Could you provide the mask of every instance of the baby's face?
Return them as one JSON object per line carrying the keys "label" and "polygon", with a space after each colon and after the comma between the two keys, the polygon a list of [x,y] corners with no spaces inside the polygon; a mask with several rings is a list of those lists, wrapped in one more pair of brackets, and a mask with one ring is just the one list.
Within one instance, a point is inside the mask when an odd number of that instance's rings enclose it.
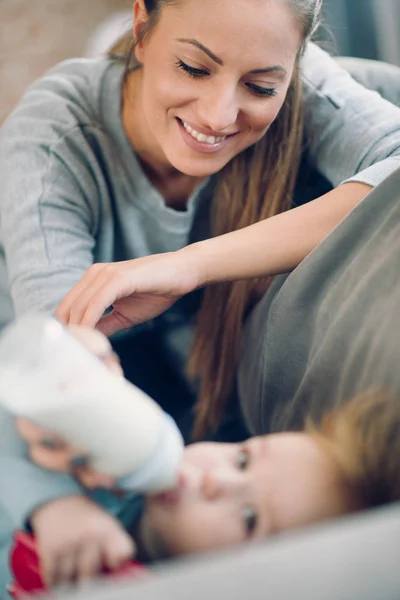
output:
{"label": "baby's face", "polygon": [[170,492],[147,498],[142,532],[158,556],[174,556],[230,546],[249,539],[263,538],[272,534],[348,512],[351,508],[351,503],[341,483],[337,469],[313,438],[303,433],[282,433],[268,436],[253,438],[242,444],[199,443],[188,446],[185,450],[178,486]]}

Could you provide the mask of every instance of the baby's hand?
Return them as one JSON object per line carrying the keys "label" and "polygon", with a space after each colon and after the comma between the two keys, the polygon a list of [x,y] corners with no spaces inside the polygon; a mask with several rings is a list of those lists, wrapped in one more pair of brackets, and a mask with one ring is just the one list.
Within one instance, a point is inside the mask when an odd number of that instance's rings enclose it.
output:
{"label": "baby's hand", "polygon": [[65,498],[61,498],[50,502],[37,509],[30,520],[37,540],[42,576],[47,585],[51,586],[76,580],[84,580],[94,576],[104,567],[115,569],[134,556],[135,550],[134,542],[117,520],[84,496],[73,496]]}

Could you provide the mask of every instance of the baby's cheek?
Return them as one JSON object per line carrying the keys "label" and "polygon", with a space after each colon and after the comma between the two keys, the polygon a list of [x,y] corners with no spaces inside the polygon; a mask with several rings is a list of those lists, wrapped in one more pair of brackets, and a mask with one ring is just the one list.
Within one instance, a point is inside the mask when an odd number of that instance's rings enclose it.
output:
{"label": "baby's cheek", "polygon": [[230,518],[229,513],[221,507],[213,506],[213,502],[206,506],[197,507],[197,510],[190,511],[184,515],[180,515],[176,522],[176,526],[172,542],[177,554],[187,554],[207,551],[220,548],[232,546],[241,542],[243,538],[241,528],[237,523]]}

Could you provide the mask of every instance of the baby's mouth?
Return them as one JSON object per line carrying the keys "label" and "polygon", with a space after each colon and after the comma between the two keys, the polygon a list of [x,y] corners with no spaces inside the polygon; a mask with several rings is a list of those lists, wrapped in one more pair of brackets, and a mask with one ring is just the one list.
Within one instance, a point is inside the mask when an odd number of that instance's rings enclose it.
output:
{"label": "baby's mouth", "polygon": [[171,489],[152,496],[152,499],[158,502],[165,504],[170,504],[172,505],[178,503],[181,497],[183,490],[185,487],[185,477],[183,473],[179,473],[178,480],[174,488]]}

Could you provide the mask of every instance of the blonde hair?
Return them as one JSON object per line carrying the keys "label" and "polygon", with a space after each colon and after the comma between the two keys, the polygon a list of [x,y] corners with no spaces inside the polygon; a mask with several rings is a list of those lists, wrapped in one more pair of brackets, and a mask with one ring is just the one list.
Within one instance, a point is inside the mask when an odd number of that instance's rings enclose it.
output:
{"label": "blonde hair", "polygon": [[[219,173],[212,203],[211,235],[216,236],[248,226],[282,212],[290,209],[302,150],[303,136],[303,106],[299,67],[299,59],[306,42],[318,26],[322,0],[285,0],[292,8],[302,27],[303,41],[285,101],[277,117],[261,140],[232,159]],[[234,375],[239,359],[243,323],[246,315],[266,290],[270,282],[269,277],[256,280],[222,283],[206,288],[198,319],[195,339],[188,363],[188,372],[199,386],[194,436],[200,438],[210,429],[216,429],[223,415],[234,384]],[[164,5],[176,3],[176,0],[144,0],[149,18],[140,35],[140,40],[149,34],[157,21]],[[137,65],[134,60],[131,34],[127,34],[109,51],[112,56],[126,56],[127,69]]]}
{"label": "blonde hair", "polygon": [[360,508],[369,508],[400,500],[400,403],[391,393],[380,391],[370,391],[357,396],[342,406],[328,413],[318,425],[308,419],[304,430],[311,435],[337,466],[344,484]]}

